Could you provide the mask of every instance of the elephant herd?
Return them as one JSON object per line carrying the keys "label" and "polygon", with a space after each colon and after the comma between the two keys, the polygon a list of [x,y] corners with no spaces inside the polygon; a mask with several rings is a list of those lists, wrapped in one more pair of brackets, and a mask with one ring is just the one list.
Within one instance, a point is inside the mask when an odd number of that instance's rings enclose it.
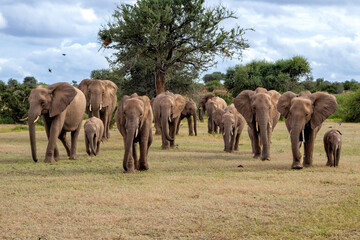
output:
{"label": "elephant herd", "polygon": [[[179,131],[179,126],[182,119],[187,118],[190,136],[197,135],[197,115],[203,123],[205,111],[208,116],[208,133],[221,133],[224,141],[224,151],[230,152],[238,150],[239,139],[246,122],[248,126],[248,134],[251,141],[253,157],[263,160],[271,160],[270,147],[272,133],[278,122],[281,114],[285,119],[285,123],[290,135],[293,159],[292,168],[297,169],[311,166],[315,138],[323,123],[337,108],[337,102],[333,96],[322,92],[311,93],[307,91],[298,94],[288,91],[282,95],[273,89],[269,91],[259,87],[255,91],[247,90],[240,92],[231,105],[227,106],[225,101],[211,93],[200,97],[198,109],[193,100],[168,91],[160,94],[151,100],[146,96],[139,96],[135,93],[130,96],[125,95],[119,103],[115,115],[117,127],[123,137],[124,147],[123,167],[125,172],[134,172],[138,170],[147,170],[149,166],[147,160],[148,152],[153,140],[152,131],[152,125],[154,120],[156,130],[155,134],[161,134],[162,140],[162,150],[175,147],[175,138]],[[37,162],[35,132],[35,123],[41,115],[48,139],[45,157],[45,162],[59,161],[59,151],[56,144],[57,138],[61,140],[70,159],[76,159],[77,140],[82,124],[84,113],[88,114],[89,118],[84,125],[86,152],[91,156],[96,156],[99,151],[101,141],[106,140],[110,137],[109,130],[111,118],[117,103],[116,93],[118,88],[113,82],[106,80],[96,80],[84,79],[79,85],[78,89],[67,83],[58,83],[45,87],[40,86],[32,91],[29,98],[30,107],[28,114],[29,134],[33,161]],[[327,166],[338,166],[342,140],[340,131],[331,130],[324,135],[324,145],[328,159]],[[71,146],[66,138],[66,132],[71,132]],[[303,159],[299,149],[304,143],[304,155]],[[137,152],[137,143],[139,143],[140,153],[139,158]]]}

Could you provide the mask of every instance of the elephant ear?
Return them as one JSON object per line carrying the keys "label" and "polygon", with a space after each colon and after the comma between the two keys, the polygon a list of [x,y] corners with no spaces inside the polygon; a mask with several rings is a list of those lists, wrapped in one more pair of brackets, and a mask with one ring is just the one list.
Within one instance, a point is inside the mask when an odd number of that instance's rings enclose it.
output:
{"label": "elephant ear", "polygon": [[290,91],[287,91],[279,97],[278,101],[276,106],[278,111],[283,115],[285,119],[288,117],[288,114],[290,110],[291,105],[291,101],[295,96],[296,98],[296,94]]}
{"label": "elephant ear", "polygon": [[94,80],[89,79],[85,79],[81,81],[78,87],[78,89],[80,89],[84,94],[86,98],[86,99],[88,103],[89,97],[88,90],[89,84]]}
{"label": "elephant ear", "polygon": [[234,104],[238,112],[244,117],[247,122],[247,123],[251,123],[253,120],[253,115],[251,107],[251,99],[255,92],[251,90],[243,90],[234,100]]}
{"label": "elephant ear", "polygon": [[115,115],[115,120],[117,124],[117,127],[120,132],[122,136],[126,136],[125,121],[124,115],[123,113],[124,105],[126,102],[130,97],[128,95],[124,95],[120,102]]}
{"label": "elephant ear", "polygon": [[320,92],[316,92],[316,93],[311,94],[310,99],[312,100],[314,108],[313,109],[313,113],[310,121],[311,125],[312,130],[313,129],[321,125],[326,118],[327,118],[336,111],[337,107],[337,103],[335,97],[327,93]]}
{"label": "elephant ear", "polygon": [[67,83],[63,82],[64,83],[58,83],[51,85],[47,88],[49,92],[52,96],[52,101],[50,106],[49,113],[50,117],[53,117],[58,115],[65,110],[68,105],[72,102],[77,93],[76,89],[71,85]]}
{"label": "elephant ear", "polygon": [[152,122],[153,118],[152,110],[150,100],[147,96],[140,96],[138,97],[142,102],[143,100],[144,106],[144,114],[143,119],[148,119],[150,117]]}
{"label": "elephant ear", "polygon": [[175,103],[173,111],[173,118],[181,117],[180,116],[180,115],[184,108],[186,104],[186,101],[184,97],[178,94],[176,94],[174,95],[175,99]]}
{"label": "elephant ear", "polygon": [[[103,85],[104,91],[103,101],[102,103],[104,107],[109,106],[111,106],[113,103],[114,105],[114,98],[116,98],[116,93],[118,89],[118,88],[116,85],[116,84],[109,80],[98,80],[102,82],[102,87]],[[115,103],[116,105],[116,100]]]}
{"label": "elephant ear", "polygon": [[274,107],[272,114],[272,116],[276,116],[274,115],[279,114],[277,108],[277,104],[279,99],[281,95],[280,93],[274,90],[269,90],[271,91],[268,91],[269,96],[270,94],[272,106]]}

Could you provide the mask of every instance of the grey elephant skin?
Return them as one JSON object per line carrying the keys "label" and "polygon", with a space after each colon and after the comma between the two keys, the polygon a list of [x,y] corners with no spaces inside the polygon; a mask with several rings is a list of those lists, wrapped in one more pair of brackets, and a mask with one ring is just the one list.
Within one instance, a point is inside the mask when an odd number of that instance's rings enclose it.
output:
{"label": "grey elephant skin", "polygon": [[[147,170],[149,169],[147,158],[149,149],[152,143],[152,127],[153,115],[150,104],[150,99],[146,96],[139,96],[135,93],[130,96],[125,95],[120,102],[117,110],[115,116],[117,127],[123,137],[125,151],[123,161],[124,173],[133,173],[137,170]],[[137,143],[139,143],[140,149],[140,158],[137,157],[137,148],[136,150]]]}
{"label": "grey elephant skin", "polygon": [[199,117],[199,119],[201,122],[205,122],[204,121],[203,117],[206,111],[206,102],[210,99],[216,96],[212,93],[210,93],[203,95],[199,100],[199,109],[198,107],[199,115],[198,113]]}
{"label": "grey elephant skin", "polygon": [[236,109],[232,103],[231,105],[227,107],[224,109],[224,113],[222,115],[220,128],[223,136],[224,144],[224,151],[229,152],[237,151],[238,150],[239,140],[243,129],[246,123],[245,119],[243,117]]}
{"label": "grey elephant skin", "polygon": [[342,135],[340,131],[335,129],[334,129],[327,131],[324,135],[323,141],[324,143],[324,147],[327,157],[327,161],[326,166],[331,166],[337,167],[339,163],[342,145]]}
{"label": "grey elephant skin", "polygon": [[91,156],[95,156],[99,153],[100,147],[100,145],[102,138],[104,130],[104,126],[102,121],[98,118],[94,116],[93,116],[86,121],[84,125],[85,141],[85,145],[87,154]]}
{"label": "grey elephant skin", "polygon": [[218,133],[218,127],[221,134],[222,132],[223,134],[222,130],[224,130],[220,127],[221,125],[222,116],[224,113],[224,109],[220,108],[216,109],[212,114],[212,124],[211,128],[213,129],[215,133]]}
{"label": "grey elephant skin", "polygon": [[181,113],[180,119],[178,123],[177,130],[176,134],[179,134],[180,124],[181,121],[185,118],[187,118],[189,134],[189,136],[194,136],[194,132],[196,137],[197,135],[197,108],[196,104],[191,98],[187,98],[186,101],[185,107]]}
{"label": "grey elephant skin", "polygon": [[[85,111],[86,100],[84,94],[79,90],[67,83],[56,83],[45,88],[40,86],[32,90],[29,99],[30,107],[28,113],[29,132],[32,155],[33,160],[37,162],[35,127],[35,123],[41,114],[48,139],[48,143],[45,156],[45,162],[54,162],[59,160],[59,151],[56,142],[57,138],[59,138],[64,146],[70,159],[76,159],[77,157],[76,153],[78,137]],[[71,132],[71,147],[66,138],[66,132]]]}
{"label": "grey elephant skin", "polygon": [[107,140],[110,136],[109,130],[110,126],[112,115],[116,107],[117,102],[117,98],[116,93],[118,88],[115,83],[109,80],[100,80],[84,79],[79,83],[79,88],[84,94],[86,98],[86,113],[88,114],[89,118],[93,116],[99,118],[103,121],[104,127],[103,140]]}
{"label": "grey elephant skin", "polygon": [[216,110],[217,109],[225,109],[227,106],[225,100],[219,97],[213,97],[207,101],[205,105],[208,116],[208,133],[210,134],[216,130],[217,131],[216,129],[213,129],[213,118],[212,120],[213,114]]}
{"label": "grey elephant skin", "polygon": [[177,129],[178,123],[180,120],[181,113],[184,108],[186,103],[185,99],[181,95],[172,93],[167,91],[158,95],[157,95],[153,102],[153,109],[155,121],[155,126],[161,128],[162,140],[162,149],[167,149],[175,147],[175,137]]}
{"label": "grey elephant skin", "polygon": [[270,146],[272,133],[278,122],[280,115],[276,107],[280,95],[277,91],[273,90],[268,91],[264,88],[258,88],[254,91],[250,90],[243,90],[234,100],[234,105],[239,112],[245,119],[249,127],[248,130],[253,152],[255,158],[261,157],[261,160],[271,160]]}
{"label": "grey elephant skin", "polygon": [[[288,91],[282,95],[279,99],[277,106],[278,111],[284,116],[286,126],[290,134],[293,158],[292,169],[301,169],[304,167],[309,167],[312,165],[313,151],[315,138],[323,123],[330,115],[336,111],[337,107],[337,103],[335,97],[327,93],[317,92],[312,94],[308,91],[302,92],[298,95],[290,91]],[[304,156],[303,161],[300,151],[300,142],[304,142]]]}

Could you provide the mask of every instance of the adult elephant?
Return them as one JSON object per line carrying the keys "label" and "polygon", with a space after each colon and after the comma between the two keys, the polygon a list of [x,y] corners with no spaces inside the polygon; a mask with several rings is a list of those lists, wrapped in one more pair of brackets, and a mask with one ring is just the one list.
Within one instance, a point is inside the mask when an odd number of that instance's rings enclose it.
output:
{"label": "adult elephant", "polygon": [[214,129],[213,128],[213,123],[212,116],[216,109],[225,109],[227,106],[225,100],[219,97],[213,97],[206,102],[206,105],[205,105],[208,116],[208,133],[212,134],[211,133],[216,130]]}
{"label": "adult elephant", "polygon": [[[317,92],[312,94],[308,91],[302,92],[298,95],[290,91],[288,91],[282,95],[279,99],[277,106],[278,111],[284,116],[286,126],[290,134],[293,158],[292,169],[300,169],[311,166],[312,162],[314,143],[316,136],[322,125],[323,121],[336,111],[337,107],[337,103],[335,97],[327,93]],[[300,150],[301,144],[298,142],[304,142],[304,158],[302,163]]]}
{"label": "adult elephant", "polygon": [[[32,156],[33,160],[37,163],[35,128],[35,124],[41,114],[48,139],[48,143],[45,156],[45,162],[54,162],[59,160],[59,152],[56,143],[57,138],[60,139],[64,146],[70,159],[77,159],[76,150],[78,137],[85,111],[86,101],[84,94],[79,90],[75,88],[71,85],[63,82],[64,83],[59,83],[53,84],[45,88],[40,86],[32,90],[29,99],[30,107],[28,113],[28,118],[29,132]],[[66,132],[71,132],[71,148],[66,138]]]}
{"label": "adult elephant", "polygon": [[[187,118],[189,132],[189,136],[193,136],[195,131],[195,136],[197,136],[197,108],[196,103],[190,98],[188,98],[187,97],[185,106],[182,112],[181,113],[180,119],[178,123],[176,135],[177,134],[179,133],[180,122],[181,124],[182,119]],[[192,119],[192,117],[194,122],[193,124]]]}
{"label": "adult elephant", "polygon": [[199,120],[202,122],[204,122],[203,116],[204,116],[206,109],[206,102],[210,99],[216,96],[212,93],[207,93],[209,94],[206,94],[200,98],[199,103],[199,109],[198,107],[199,115]]}
{"label": "adult elephant", "polygon": [[[136,170],[149,170],[147,158],[149,148],[152,142],[152,127],[153,115],[150,104],[150,99],[146,96],[139,96],[135,93],[130,96],[125,95],[120,102],[117,110],[115,116],[117,127],[123,137],[125,151],[124,153],[123,164],[124,172],[128,173],[132,173]],[[139,143],[140,149],[140,156],[139,161],[137,156],[136,143]]]}
{"label": "adult elephant", "polygon": [[186,103],[185,99],[181,95],[172,93],[168,91],[160,94],[154,99],[153,104],[153,109],[155,121],[155,125],[160,126],[162,135],[162,149],[168,149],[175,146],[175,136],[177,128],[181,113],[184,108]]}
{"label": "adult elephant", "polygon": [[251,141],[254,156],[252,157],[256,158],[260,157],[261,153],[261,160],[271,160],[270,152],[270,148],[271,136],[274,129],[280,117],[280,113],[277,111],[276,106],[280,95],[277,91],[273,90],[268,91],[264,88],[258,88],[254,91],[250,90],[245,90],[240,93],[234,100],[234,104],[236,108],[239,112],[245,119],[249,127],[249,134]]}
{"label": "adult elephant", "polygon": [[225,108],[221,118],[221,122],[220,127],[223,137],[224,143],[224,151],[229,152],[237,151],[238,150],[239,140],[243,129],[246,123],[245,119],[243,117],[236,109],[232,103],[231,105]]}
{"label": "adult elephant", "polygon": [[118,88],[115,83],[109,80],[101,80],[83,79],[79,85],[79,89],[85,94],[86,100],[86,111],[89,116],[89,118],[93,116],[100,118],[103,122],[104,128],[103,140],[109,139],[110,135],[109,131],[111,119],[116,106],[117,100],[116,92]]}

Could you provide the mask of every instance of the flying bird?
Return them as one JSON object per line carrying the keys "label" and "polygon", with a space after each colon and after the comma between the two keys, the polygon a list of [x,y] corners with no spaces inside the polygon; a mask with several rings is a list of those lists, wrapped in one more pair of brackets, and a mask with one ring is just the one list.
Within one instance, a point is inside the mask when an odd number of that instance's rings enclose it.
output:
{"label": "flying bird", "polygon": [[48,70],[51,74],[52,71],[53,70],[49,68]]}
{"label": "flying bird", "polygon": [[61,55],[66,56],[66,54],[64,53]]}

